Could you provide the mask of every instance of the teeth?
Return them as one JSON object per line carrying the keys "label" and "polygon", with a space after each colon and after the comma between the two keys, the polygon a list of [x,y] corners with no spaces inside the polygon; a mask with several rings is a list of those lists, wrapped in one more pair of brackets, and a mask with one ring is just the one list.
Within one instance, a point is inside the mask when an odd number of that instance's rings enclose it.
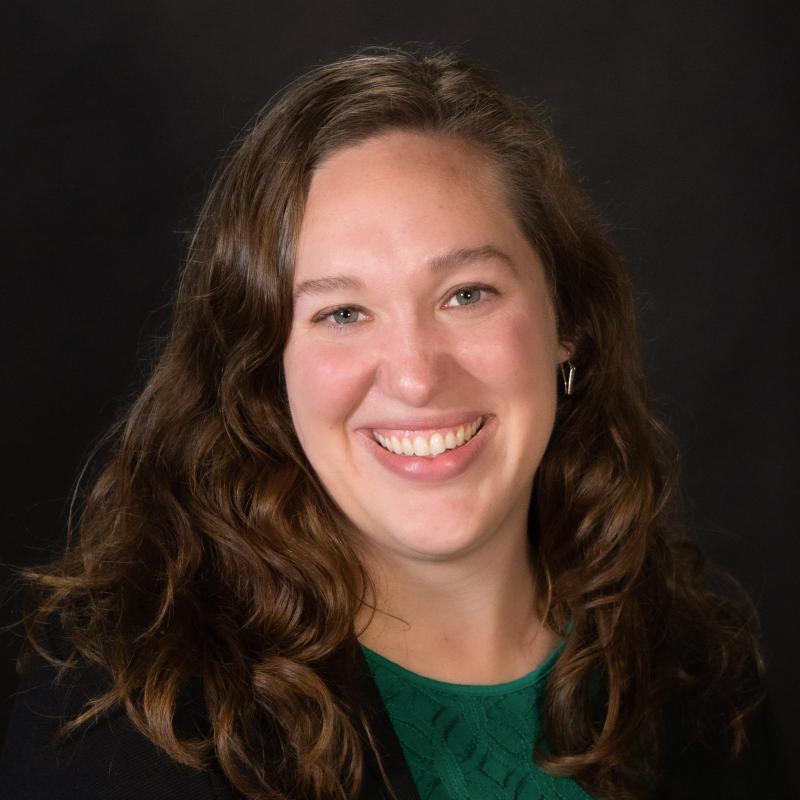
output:
{"label": "teeth", "polygon": [[471,440],[481,426],[482,419],[478,418],[471,423],[459,426],[458,430],[449,430],[445,432],[435,432],[428,438],[419,435],[412,438],[407,437],[387,436],[374,432],[374,438],[386,449],[395,454],[409,456],[435,457],[447,450],[451,450],[459,447]]}
{"label": "teeth", "polygon": [[416,436],[413,443],[414,451],[415,455],[420,456],[426,456],[430,455],[430,449],[428,441],[419,435],[417,438]]}
{"label": "teeth", "polygon": [[430,455],[435,456],[445,451],[445,445],[444,440],[441,434],[435,432],[430,439]]}

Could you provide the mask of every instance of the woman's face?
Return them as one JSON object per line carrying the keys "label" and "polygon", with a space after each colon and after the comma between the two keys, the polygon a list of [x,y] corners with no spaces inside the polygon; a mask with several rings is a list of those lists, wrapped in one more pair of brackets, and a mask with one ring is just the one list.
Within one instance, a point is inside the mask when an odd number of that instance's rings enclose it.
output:
{"label": "woman's face", "polygon": [[283,358],[292,418],[302,447],[329,494],[363,535],[363,543],[373,554],[429,560],[457,558],[502,537],[524,533],[533,478],[551,433],[555,416],[557,366],[570,352],[558,341],[555,316],[541,262],[513,218],[493,168],[466,142],[397,130],[334,153],[322,162],[312,177],[298,243],[294,283],[295,301],[293,325]]}

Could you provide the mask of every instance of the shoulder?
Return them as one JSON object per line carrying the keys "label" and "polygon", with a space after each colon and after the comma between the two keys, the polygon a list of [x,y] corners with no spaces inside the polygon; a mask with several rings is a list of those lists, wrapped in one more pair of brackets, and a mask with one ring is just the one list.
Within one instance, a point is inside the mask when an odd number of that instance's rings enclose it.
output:
{"label": "shoulder", "polygon": [[[85,665],[70,669],[59,676],[57,668],[33,652],[25,667],[14,699],[0,762],[0,796],[26,800],[36,798],[51,800],[140,800],[143,796],[155,800],[191,797],[200,800],[233,800],[234,795],[221,775],[191,769],[175,762],[137,731],[121,709],[108,713],[57,743],[53,740],[61,725],[79,712],[87,701],[105,690],[109,679],[99,667]],[[44,642],[50,652],[60,658],[68,656],[69,648],[58,625],[54,624],[47,630]]]}

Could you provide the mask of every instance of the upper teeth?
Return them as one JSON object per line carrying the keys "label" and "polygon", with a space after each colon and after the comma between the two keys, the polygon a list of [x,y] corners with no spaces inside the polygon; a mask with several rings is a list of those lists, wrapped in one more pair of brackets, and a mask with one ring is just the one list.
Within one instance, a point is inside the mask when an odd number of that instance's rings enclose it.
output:
{"label": "upper teeth", "polygon": [[426,436],[410,431],[394,434],[382,434],[373,430],[374,438],[386,449],[399,455],[435,457],[448,449],[454,449],[468,442],[475,434],[481,425],[482,419],[480,417],[472,422],[453,429],[448,429],[434,432]]}

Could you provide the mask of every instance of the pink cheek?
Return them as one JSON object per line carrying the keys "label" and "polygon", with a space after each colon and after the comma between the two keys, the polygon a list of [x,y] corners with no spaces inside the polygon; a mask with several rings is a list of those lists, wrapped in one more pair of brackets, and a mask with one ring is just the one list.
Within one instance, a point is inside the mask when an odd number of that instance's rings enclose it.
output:
{"label": "pink cheek", "polygon": [[469,364],[469,371],[497,389],[511,391],[542,385],[542,381],[549,379],[549,366],[550,360],[548,331],[535,319],[527,318],[523,315],[510,315],[499,325],[495,324],[488,330],[478,331],[479,335],[459,349],[463,364]]}
{"label": "pink cheek", "polygon": [[366,359],[355,358],[350,348],[333,346],[308,348],[292,354],[292,378],[289,391],[295,399],[294,406],[308,409],[307,428],[319,423],[334,426],[359,404],[365,390],[369,385],[370,365]]}

